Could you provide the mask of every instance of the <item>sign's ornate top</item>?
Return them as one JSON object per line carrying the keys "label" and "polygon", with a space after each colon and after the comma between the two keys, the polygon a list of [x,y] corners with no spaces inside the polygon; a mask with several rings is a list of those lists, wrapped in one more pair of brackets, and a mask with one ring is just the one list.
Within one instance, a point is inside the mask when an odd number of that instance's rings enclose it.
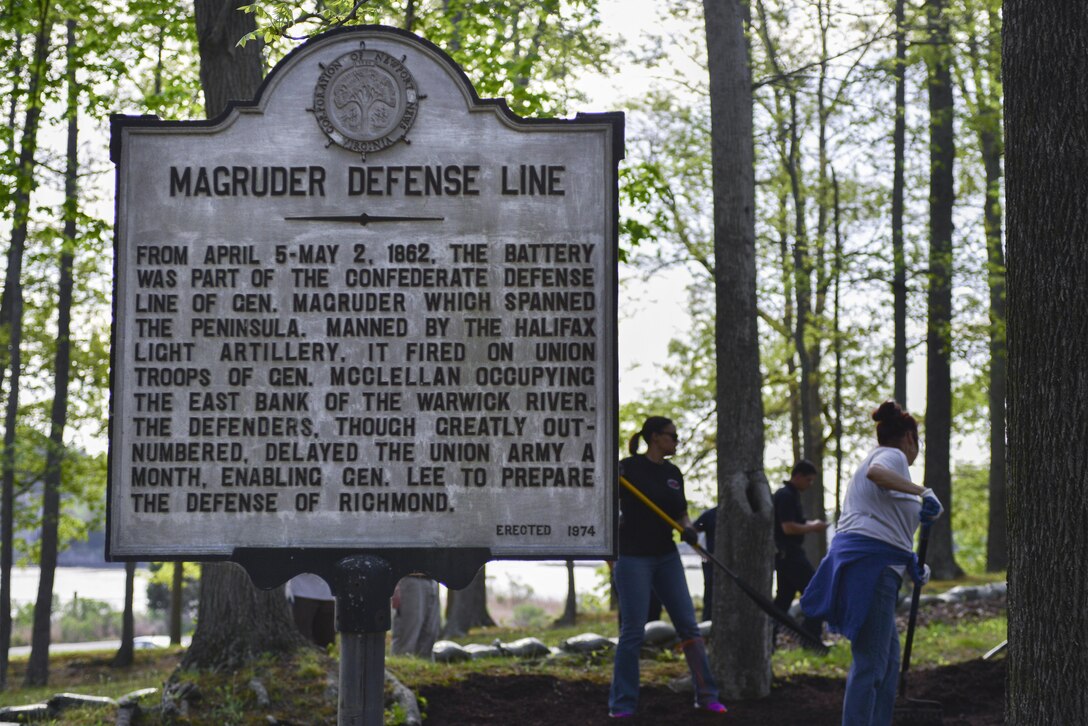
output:
{"label": "sign's ornate top", "polygon": [[403,62],[384,52],[361,47],[339,57],[323,67],[314,89],[313,112],[320,127],[332,142],[346,149],[364,154],[383,150],[404,139],[416,117],[420,98],[414,77]]}

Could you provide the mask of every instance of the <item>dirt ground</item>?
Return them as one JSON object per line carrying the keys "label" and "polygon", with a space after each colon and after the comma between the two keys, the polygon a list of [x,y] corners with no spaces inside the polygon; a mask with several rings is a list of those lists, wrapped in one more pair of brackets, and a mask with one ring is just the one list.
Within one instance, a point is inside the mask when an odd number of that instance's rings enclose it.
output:
{"label": "dirt ground", "polygon": [[[463,726],[467,724],[513,724],[517,726],[582,726],[617,723],[607,717],[607,687],[594,683],[558,680],[548,676],[524,676],[493,678],[475,674],[456,686],[423,688],[421,695],[427,699],[426,726]],[[769,726],[815,726],[840,724],[844,682],[838,679],[804,676],[774,683],[770,697],[756,701],[726,703],[731,712],[723,716],[694,712],[686,695],[675,693],[664,687],[642,687],[639,714],[628,723],[660,725],[717,723]],[[944,726],[985,726],[1004,724],[1005,662],[1003,657],[990,661],[977,660],[909,674],[910,697],[938,701],[942,706]],[[905,726],[911,720],[896,720]]]}

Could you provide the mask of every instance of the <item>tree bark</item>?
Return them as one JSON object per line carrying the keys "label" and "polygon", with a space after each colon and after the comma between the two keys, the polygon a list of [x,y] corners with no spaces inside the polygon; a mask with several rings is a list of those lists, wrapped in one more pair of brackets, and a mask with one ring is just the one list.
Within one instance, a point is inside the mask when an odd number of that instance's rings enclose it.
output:
{"label": "tree bark", "polygon": [[980,146],[986,181],[984,220],[988,257],[988,282],[990,297],[990,378],[989,396],[990,430],[989,512],[986,569],[991,572],[1002,571],[1008,567],[1006,408],[1007,384],[1006,300],[1006,269],[1003,245],[1003,214],[1001,190],[1002,176],[1001,160],[1004,153],[1000,99],[1000,54],[998,30],[1002,24],[995,7],[988,12],[987,33],[982,46],[985,65],[979,59],[976,84],[979,100]]}
{"label": "tree bark", "polygon": [[1088,582],[1083,564],[1088,558],[1088,497],[1088,419],[1083,406],[1088,397],[1088,285],[1088,175],[1088,18],[1083,5],[1059,0],[1008,0],[1004,3],[1003,68],[1005,106],[1008,293],[1008,405],[1009,647],[1005,721],[1010,724],[1081,724],[1088,709],[1088,658],[1082,641],[1088,630]]}
{"label": "tree bark", "polygon": [[1001,165],[1002,144],[999,119],[995,119],[993,132],[983,134],[982,149],[987,185],[984,214],[988,256],[988,274],[990,298],[990,382],[989,391],[990,439],[989,504],[986,570],[992,572],[1005,570],[1008,566],[1006,432],[1007,350],[1005,333],[1006,317],[1006,273],[1002,234]]}
{"label": "tree bark", "polygon": [[184,599],[184,563],[180,562],[173,562],[169,630],[170,641],[172,645],[180,645],[182,634],[182,614]]}
{"label": "tree bark", "polygon": [[63,440],[67,420],[70,367],[70,329],[73,292],[73,268],[76,239],[78,156],[78,134],[79,88],[76,81],[76,58],[75,22],[70,19],[67,23],[67,69],[68,103],[67,161],[65,179],[64,231],[59,263],[57,344],[54,363],[55,391],[52,405],[50,439],[43,482],[42,507],[42,525],[40,541],[39,581],[33,621],[31,650],[24,681],[26,685],[45,685],[48,681],[54,581],[58,555],[58,530],[60,514],[60,490],[65,449]]}
{"label": "tree bark", "polygon": [[[234,667],[264,652],[289,651],[307,644],[293,622],[282,586],[269,591],[258,591],[241,568],[230,563],[208,563],[203,566],[197,624],[192,643],[182,662],[182,666],[199,668]],[[206,115],[211,119],[225,111],[229,100],[249,100],[256,94],[263,75],[260,43],[253,41],[242,47],[237,46],[237,40],[255,28],[255,16],[237,11],[245,0],[194,0],[201,65],[200,75],[205,97]]]}
{"label": "tree bark", "polygon": [[952,247],[954,188],[953,170],[955,155],[949,25],[944,0],[928,0],[926,4],[927,28],[930,41],[927,81],[930,119],[930,234],[927,340],[927,406],[925,418],[925,486],[932,489],[943,504],[945,513],[931,528],[928,561],[935,579],[952,579],[963,574],[954,559],[951,521],[952,507],[951,454],[952,397],[950,364],[952,339]]}
{"label": "tree bark", "polygon": [[490,627],[496,624],[487,611],[486,574],[486,567],[481,567],[468,587],[460,590],[449,589],[447,593],[446,623],[443,633],[444,637],[463,637],[474,627]]}
{"label": "tree bark", "polygon": [[6,347],[10,373],[5,413],[5,426],[0,481],[0,689],[6,688],[9,650],[11,638],[11,571],[13,563],[14,531],[15,435],[18,417],[20,383],[23,298],[21,279],[30,210],[31,193],[35,185],[35,162],[46,64],[53,22],[48,1],[39,5],[40,12],[33,61],[29,77],[25,117],[14,194],[13,223],[0,316],[0,340]]}
{"label": "tree bark", "polygon": [[243,48],[236,44],[239,39],[256,28],[254,15],[241,12],[239,8],[247,4],[247,0],[194,0],[194,5],[200,60],[200,77],[205,99],[205,110],[208,118],[214,118],[224,111],[231,100],[246,101],[253,98],[263,79],[263,66],[260,41],[249,41]]}
{"label": "tree bark", "polygon": [[255,588],[242,568],[232,563],[217,563],[203,565],[197,623],[192,642],[181,663],[182,668],[214,668],[235,669],[265,653],[289,652],[308,644],[295,625],[282,587],[266,591]]}
{"label": "tree bark", "polygon": [[[745,31],[746,9],[738,0],[704,0],[712,124],[711,131],[714,212],[716,323],[718,498],[719,503],[715,554],[751,585],[770,597],[773,554],[771,496],[763,470],[763,418],[757,325],[754,211],[754,162],[751,75]],[[769,695],[771,681],[769,620],[728,577],[714,578],[713,630],[710,647],[711,659],[724,699],[757,698]]]}
{"label": "tree bark", "polygon": [[903,231],[904,199],[905,195],[905,116],[906,112],[905,89],[906,50],[905,29],[905,0],[895,0],[896,33],[896,54],[893,74],[895,81],[895,115],[893,133],[893,152],[894,162],[891,207],[891,226],[893,269],[893,325],[894,347],[893,356],[895,400],[906,410],[907,406],[907,384],[908,358],[906,338],[907,305],[906,262]]}
{"label": "tree bark", "polygon": [[122,616],[122,630],[119,648],[111,662],[113,667],[126,667],[132,665],[134,658],[134,615],[133,606],[136,562],[125,562],[125,598]]}
{"label": "tree bark", "polygon": [[576,624],[577,620],[577,604],[574,573],[574,560],[566,560],[567,578],[567,583],[568,587],[564,611],[560,617],[555,622],[555,626],[572,626]]}

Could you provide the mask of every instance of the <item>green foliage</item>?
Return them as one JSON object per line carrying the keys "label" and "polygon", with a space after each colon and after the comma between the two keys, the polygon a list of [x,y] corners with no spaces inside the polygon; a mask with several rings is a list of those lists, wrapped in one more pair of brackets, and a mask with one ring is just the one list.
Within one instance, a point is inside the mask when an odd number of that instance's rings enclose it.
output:
{"label": "green foliage", "polygon": [[514,606],[513,612],[514,618],[514,623],[517,627],[528,628],[542,628],[547,627],[549,620],[547,613],[540,606],[530,603],[521,603]]}
{"label": "green foliage", "polygon": [[85,598],[76,597],[60,606],[58,614],[60,642],[85,642],[119,638],[121,625],[120,614],[112,609],[108,603]]}
{"label": "green foliage", "polygon": [[247,701],[252,701],[252,694],[242,690],[240,686],[234,682],[230,682],[217,687],[212,696],[212,701],[215,705],[210,711],[209,715],[218,723],[224,724],[224,726],[233,726],[243,724],[247,709]]}
{"label": "green foliage", "polygon": [[[175,563],[149,563],[149,570],[151,574],[147,586],[147,597],[149,610],[165,619],[170,617],[171,610],[174,568]],[[191,626],[199,601],[199,589],[200,567],[198,563],[183,563],[182,605],[182,631],[188,630]]]}
{"label": "green foliage", "polygon": [[952,525],[957,563],[968,573],[980,573],[985,572],[989,506],[989,468],[987,464],[970,464],[965,463],[957,465],[953,480],[953,496]]}
{"label": "green foliage", "polygon": [[335,27],[375,24],[406,28],[424,37],[448,52],[465,70],[480,97],[505,98],[513,112],[523,116],[560,116],[571,101],[581,98],[575,82],[579,69],[605,63],[610,46],[601,34],[596,0],[490,0],[420,0],[414,3],[414,16],[409,20],[403,3],[384,0],[359,4],[346,0],[324,0],[317,2],[270,0],[245,6],[244,10],[256,16],[257,30],[241,39],[242,44],[259,37],[273,49],[273,55],[282,53],[283,41],[298,41]]}

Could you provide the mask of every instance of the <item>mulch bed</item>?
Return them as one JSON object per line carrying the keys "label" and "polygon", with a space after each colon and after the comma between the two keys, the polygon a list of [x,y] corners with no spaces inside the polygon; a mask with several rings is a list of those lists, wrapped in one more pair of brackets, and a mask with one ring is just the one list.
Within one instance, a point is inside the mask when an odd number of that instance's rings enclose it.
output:
{"label": "mulch bed", "polygon": [[[425,687],[420,694],[427,699],[426,726],[463,726],[467,724],[512,724],[518,726],[585,725],[617,723],[607,717],[607,685],[582,681],[561,680],[550,676],[524,675],[493,677],[474,674],[455,686]],[[723,716],[696,712],[690,705],[689,697],[659,686],[644,686],[641,691],[639,716],[629,722],[648,724],[729,724],[822,726],[840,723],[844,680],[824,677],[800,676],[774,683],[770,696],[762,700],[728,703],[731,712]],[[944,726],[985,726],[1004,724],[1005,660],[1001,658],[989,661],[978,660],[921,671],[910,672],[910,697],[941,702]]]}

